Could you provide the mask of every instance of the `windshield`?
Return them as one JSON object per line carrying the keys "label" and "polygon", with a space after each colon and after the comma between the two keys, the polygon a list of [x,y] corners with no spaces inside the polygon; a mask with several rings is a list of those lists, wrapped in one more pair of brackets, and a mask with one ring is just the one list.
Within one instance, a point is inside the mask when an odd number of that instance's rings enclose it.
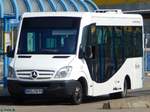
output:
{"label": "windshield", "polygon": [[18,54],[74,54],[76,53],[76,49],[78,37],[79,28],[80,22],[80,18],[62,17],[37,17],[35,18],[24,18],[21,31],[18,49]]}

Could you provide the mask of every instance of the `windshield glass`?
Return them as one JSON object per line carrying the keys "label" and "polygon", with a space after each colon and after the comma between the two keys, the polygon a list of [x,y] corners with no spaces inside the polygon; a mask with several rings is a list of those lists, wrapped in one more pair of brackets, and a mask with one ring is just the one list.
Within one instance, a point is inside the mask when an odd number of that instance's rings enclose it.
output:
{"label": "windshield glass", "polygon": [[76,53],[76,49],[78,37],[79,28],[80,22],[80,18],[62,17],[37,17],[35,18],[24,18],[21,31],[18,49],[18,54],[74,54]]}

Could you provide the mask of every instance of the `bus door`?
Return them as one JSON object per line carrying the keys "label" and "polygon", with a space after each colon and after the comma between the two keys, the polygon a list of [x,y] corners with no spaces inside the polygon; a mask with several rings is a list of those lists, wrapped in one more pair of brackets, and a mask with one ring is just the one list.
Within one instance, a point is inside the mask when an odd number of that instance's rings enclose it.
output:
{"label": "bus door", "polygon": [[88,67],[92,80],[98,83],[100,83],[104,82],[110,78],[114,69],[115,62],[113,56],[114,58],[113,44],[112,39],[110,35],[108,35],[109,30],[105,29],[107,28],[99,27],[95,27],[97,26],[93,24],[88,27],[88,29],[87,38],[85,46],[85,57]]}
{"label": "bus door", "polygon": [[87,33],[82,35],[84,35],[85,38],[86,36],[86,40],[83,40],[83,42],[85,45],[84,44],[85,50],[85,58],[90,74],[92,80],[98,82],[100,77],[98,74],[99,74],[99,60],[98,62],[99,58],[98,53],[99,53],[98,49],[97,38],[95,34],[96,34],[96,24],[92,24],[87,27],[87,31],[83,31]]}
{"label": "bus door", "polygon": [[98,60],[100,65],[99,66],[100,71],[98,75],[99,75],[99,80],[98,80],[100,83],[105,82],[111,78],[117,71],[122,65],[125,59],[124,54],[124,47],[123,40],[122,29],[121,27],[109,26],[101,26],[97,27],[96,35],[98,47]]}

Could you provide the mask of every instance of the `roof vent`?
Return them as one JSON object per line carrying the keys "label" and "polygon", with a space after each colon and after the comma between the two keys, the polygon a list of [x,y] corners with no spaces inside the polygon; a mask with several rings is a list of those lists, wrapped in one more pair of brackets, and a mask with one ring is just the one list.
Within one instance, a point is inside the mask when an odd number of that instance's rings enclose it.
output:
{"label": "roof vent", "polygon": [[101,9],[94,11],[97,13],[109,13],[122,14],[123,13],[121,9]]}

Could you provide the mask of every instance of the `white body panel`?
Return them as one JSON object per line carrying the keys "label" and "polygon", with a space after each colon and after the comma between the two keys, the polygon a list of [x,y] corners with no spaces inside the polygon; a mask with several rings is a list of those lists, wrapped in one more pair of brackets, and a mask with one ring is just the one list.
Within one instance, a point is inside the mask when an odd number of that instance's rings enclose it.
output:
{"label": "white body panel", "polygon": [[[107,81],[103,83],[97,84],[98,83],[94,83],[94,89],[93,87],[94,94],[95,96],[108,94],[116,92],[120,92],[123,91],[123,86],[126,74],[127,75],[129,75],[131,80],[131,89],[135,89],[142,88],[143,84],[142,81],[142,77],[143,75],[141,69],[142,71],[142,58],[136,59],[137,58],[133,59],[127,59],[125,63],[123,65],[114,76]],[[119,90],[113,90],[113,88],[122,88]],[[129,67],[133,68],[134,69],[129,69]],[[138,64],[138,68],[137,66]]]}

